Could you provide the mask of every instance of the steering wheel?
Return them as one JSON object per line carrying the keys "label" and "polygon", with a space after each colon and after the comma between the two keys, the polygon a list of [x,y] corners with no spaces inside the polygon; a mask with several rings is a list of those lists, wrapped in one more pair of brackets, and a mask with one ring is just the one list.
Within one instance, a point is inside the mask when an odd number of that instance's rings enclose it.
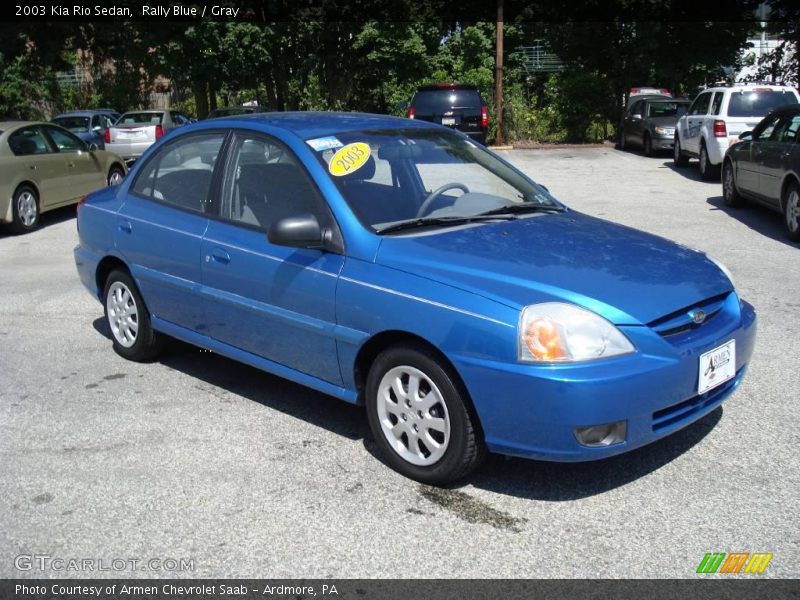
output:
{"label": "steering wheel", "polygon": [[469,189],[466,185],[459,183],[448,183],[435,190],[429,195],[426,198],[420,206],[415,217],[419,218],[425,215],[428,211],[428,209],[435,199],[443,193],[451,189],[460,189],[465,193],[469,193]]}

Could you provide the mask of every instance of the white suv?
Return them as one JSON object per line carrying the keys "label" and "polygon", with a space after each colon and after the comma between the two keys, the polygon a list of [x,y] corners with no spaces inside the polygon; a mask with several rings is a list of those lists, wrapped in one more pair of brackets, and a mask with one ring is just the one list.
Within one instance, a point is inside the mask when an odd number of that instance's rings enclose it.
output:
{"label": "white suv", "polygon": [[704,179],[710,179],[718,176],[721,163],[729,146],[738,140],[738,136],[745,131],[750,131],[771,111],[781,106],[800,103],[800,98],[792,87],[760,84],[737,84],[733,86],[707,88],[697,96],[686,114],[679,119],[676,126],[674,148],[674,162],[677,167],[686,167],[690,157],[698,157],[701,174]]}

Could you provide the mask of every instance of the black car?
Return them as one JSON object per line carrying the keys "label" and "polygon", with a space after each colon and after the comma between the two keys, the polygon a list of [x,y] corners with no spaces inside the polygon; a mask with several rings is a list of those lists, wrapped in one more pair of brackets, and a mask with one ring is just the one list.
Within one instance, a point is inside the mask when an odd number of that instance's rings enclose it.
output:
{"label": "black car", "polygon": [[487,108],[476,86],[449,83],[419,87],[415,93],[408,108],[407,117],[436,123],[459,130],[481,144],[485,144],[488,125],[488,115]]}
{"label": "black car", "polygon": [[800,242],[800,134],[800,105],[794,104],[777,109],[768,115],[750,132],[741,133],[739,140],[727,150],[723,163],[722,180],[725,205],[740,206],[745,200],[755,201],[783,214],[789,238]]}

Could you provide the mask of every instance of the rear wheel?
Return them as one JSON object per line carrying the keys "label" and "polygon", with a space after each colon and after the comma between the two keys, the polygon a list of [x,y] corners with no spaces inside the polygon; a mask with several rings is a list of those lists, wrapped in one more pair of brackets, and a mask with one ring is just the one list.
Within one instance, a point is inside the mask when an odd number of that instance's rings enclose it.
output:
{"label": "rear wheel", "polygon": [[162,343],[161,337],[152,328],[148,311],[135,283],[127,272],[118,269],[111,272],[106,281],[103,294],[106,319],[111,332],[114,350],[124,358],[139,362],[151,360],[159,353]]}
{"label": "rear wheel", "polygon": [[678,135],[676,134],[674,141],[674,155],[673,157],[675,166],[682,168],[688,166],[689,159],[683,152]]}
{"label": "rear wheel", "polygon": [[739,207],[743,205],[743,199],[736,188],[735,177],[733,166],[731,160],[726,160],[723,165],[722,180],[724,204],[730,207]]}
{"label": "rear wheel", "polygon": [[122,182],[124,176],[124,172],[122,168],[117,165],[113,165],[108,173],[107,182],[108,186],[113,186],[117,185]]}
{"label": "rear wheel", "polygon": [[417,345],[401,345],[387,349],[377,357],[369,372],[366,389],[366,405],[369,424],[376,442],[390,465],[401,474],[421,482],[438,485],[449,483],[466,475],[478,466],[485,453],[484,445],[478,434],[476,422],[466,399],[466,392],[451,368],[425,347]]}
{"label": "rear wheel", "polygon": [[22,185],[15,191],[12,201],[12,229],[17,233],[26,233],[32,231],[38,227],[40,219],[39,200],[36,192],[30,185]]}
{"label": "rear wheel", "polygon": [[623,151],[627,149],[626,138],[626,134],[624,129],[622,129],[620,133],[620,150],[624,150]]}
{"label": "rear wheel", "polygon": [[701,177],[706,180],[710,180],[714,178],[718,175],[718,170],[715,166],[711,164],[705,142],[703,141],[701,144],[699,159],[699,164]]}
{"label": "rear wheel", "polygon": [[794,241],[800,241],[800,185],[793,183],[786,187],[784,194],[783,204],[784,210],[784,216],[788,237]]}

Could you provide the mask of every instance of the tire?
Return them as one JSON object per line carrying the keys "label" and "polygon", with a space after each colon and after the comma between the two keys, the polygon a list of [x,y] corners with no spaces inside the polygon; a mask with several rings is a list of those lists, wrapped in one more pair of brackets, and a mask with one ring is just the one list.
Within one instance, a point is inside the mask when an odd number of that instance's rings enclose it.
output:
{"label": "tire", "polygon": [[[369,372],[366,388],[366,405],[368,420],[375,440],[390,466],[407,477],[426,484],[441,485],[458,480],[477,468],[485,456],[486,450],[464,388],[454,371],[424,346],[414,344],[390,347],[377,357]],[[436,418],[436,426],[425,425]]]}
{"label": "tire", "polygon": [[689,162],[689,158],[683,153],[681,146],[679,137],[676,134],[674,141],[674,154],[673,158],[675,166],[680,168],[684,168],[688,166]]}
{"label": "tire", "polygon": [[705,180],[711,180],[717,177],[719,173],[718,168],[711,164],[708,154],[705,142],[701,140],[701,144],[699,158],[699,164],[701,177]]}
{"label": "tire", "polygon": [[653,153],[652,140],[649,134],[645,134],[644,141],[644,154],[648,157],[652,157]]}
{"label": "tire", "polygon": [[782,201],[784,218],[788,237],[795,242],[800,241],[800,186],[796,183],[791,183],[786,187]]}
{"label": "tire", "polygon": [[744,200],[738,191],[736,187],[734,171],[732,163],[729,159],[723,163],[722,174],[723,200],[725,205],[729,207],[740,207],[744,204]]}
{"label": "tire", "polygon": [[121,182],[125,175],[124,170],[117,165],[113,165],[109,171],[107,178],[107,184],[109,187],[117,185]]}
{"label": "tire", "polygon": [[29,185],[23,184],[17,188],[12,198],[12,230],[16,233],[21,234],[30,232],[38,228],[40,221],[40,208],[38,195],[35,189]]}
{"label": "tire", "polygon": [[129,360],[140,362],[149,361],[156,357],[161,349],[163,339],[152,328],[149,314],[137,286],[127,272],[117,269],[110,273],[104,286],[103,299],[105,317],[110,330],[114,349],[119,355]]}
{"label": "tire", "polygon": [[622,129],[620,133],[620,150],[625,151],[627,150],[626,135],[624,129]]}

